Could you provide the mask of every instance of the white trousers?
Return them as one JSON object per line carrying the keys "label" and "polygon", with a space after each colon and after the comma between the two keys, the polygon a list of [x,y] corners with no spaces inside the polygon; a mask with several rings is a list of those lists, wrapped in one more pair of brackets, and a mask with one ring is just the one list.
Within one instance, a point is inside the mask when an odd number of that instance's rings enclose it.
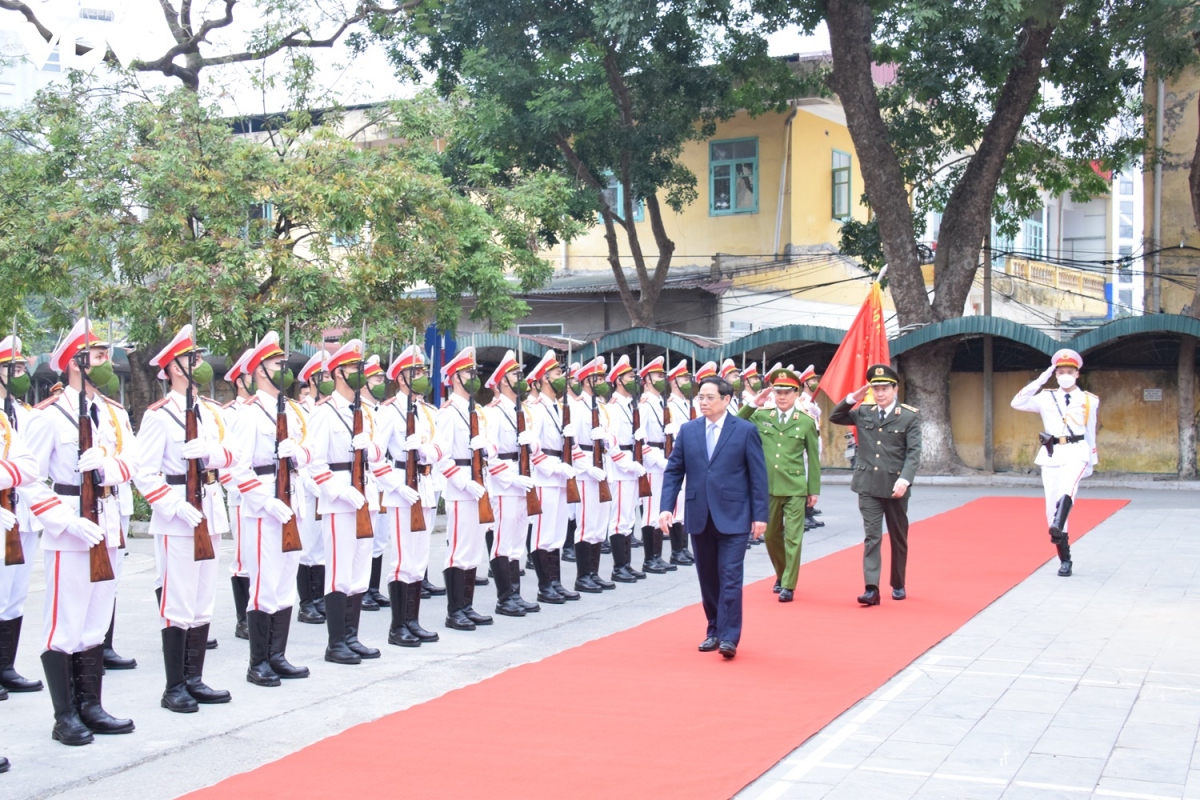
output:
{"label": "white trousers", "polygon": [[304,514],[299,517],[298,526],[302,543],[302,549],[299,563],[308,567],[325,564],[325,559],[323,528],[322,520],[317,519],[317,499],[315,494],[306,493],[304,501]]}
{"label": "white trousers", "polygon": [[[194,560],[194,544],[192,536],[175,536],[157,535],[155,544],[158,555],[162,592],[159,613],[164,627],[196,628],[210,622],[214,611],[219,558],[200,561]],[[211,534],[214,552],[219,554],[221,534]]]}
{"label": "white trousers", "polygon": [[[68,653],[80,652],[102,644],[112,618],[116,586],[116,580],[91,583],[89,551],[43,551],[46,579],[46,596],[44,604],[42,641],[45,649]],[[110,547],[108,551],[110,561],[115,562],[118,557],[117,547]]]}
{"label": "white trousers", "polygon": [[233,555],[231,570],[231,575],[246,577],[248,573],[245,563],[245,556],[246,538],[243,534],[243,528],[242,509],[240,504],[230,506],[230,520],[234,542]]}
{"label": "white trousers", "polygon": [[[599,498],[599,483],[582,477],[577,480],[580,491],[581,501],[578,505],[576,534],[577,540],[595,544],[603,542],[609,531],[612,513],[611,508],[614,502],[602,503]],[[613,499],[616,500],[616,494],[613,490]]]}
{"label": "white trousers", "polygon": [[565,545],[566,529],[568,518],[568,505],[566,501],[566,491],[565,487],[536,487],[541,503],[542,513],[531,520],[533,527],[531,541],[531,549],[548,551],[559,550]]}
{"label": "white trousers", "polygon": [[373,538],[356,539],[356,514],[352,512],[323,514],[323,544],[326,556],[325,593],[340,592],[350,595],[363,594],[369,585]]}
{"label": "white trousers", "polygon": [[22,531],[20,537],[25,562],[19,565],[5,566],[2,559],[3,545],[0,543],[0,621],[7,621],[23,616],[34,561],[36,557],[38,545],[38,536],[36,532]]}
{"label": "white trousers", "polygon": [[648,470],[651,486],[651,496],[643,499],[643,503],[640,516],[640,523],[642,527],[658,527],[659,501],[662,495],[663,473]]}
{"label": "white trousers", "polygon": [[447,548],[445,568],[473,569],[478,567],[486,560],[487,551],[484,530],[479,521],[478,513],[479,507],[477,500],[466,500],[458,501],[445,499]]}
{"label": "white trousers", "polygon": [[411,507],[389,507],[383,518],[390,538],[389,551],[391,556],[386,574],[386,582],[400,581],[406,583],[422,582],[429,562],[430,546],[430,530],[434,514],[430,509],[424,509],[427,530],[414,533],[411,529]]}
{"label": "white trousers", "polygon": [[244,514],[241,518],[245,548],[245,566],[250,580],[248,609],[272,613],[291,607],[296,603],[296,578],[300,557],[300,551],[284,553],[282,549],[282,526],[275,518],[257,518]]}
{"label": "white trousers", "polygon": [[1079,487],[1079,483],[1086,474],[1090,465],[1086,462],[1056,466],[1045,465],[1041,467],[1046,503],[1047,524],[1053,523],[1057,505],[1062,496],[1067,495],[1074,499]]}
{"label": "white trousers", "polygon": [[610,510],[611,522],[610,535],[628,535],[632,532],[637,516],[638,490],[638,479],[628,480],[610,481],[611,492],[613,497]]}
{"label": "white trousers", "polygon": [[[373,523],[372,558],[380,557],[384,555],[392,539],[388,517],[386,510],[382,510],[372,515]],[[381,501],[381,509],[387,508]]]}
{"label": "white trousers", "polygon": [[507,558],[511,560],[520,560],[524,553],[525,537],[530,520],[527,511],[526,499],[525,495],[517,496],[494,495],[491,497],[495,520],[493,531],[493,545],[489,558]]}

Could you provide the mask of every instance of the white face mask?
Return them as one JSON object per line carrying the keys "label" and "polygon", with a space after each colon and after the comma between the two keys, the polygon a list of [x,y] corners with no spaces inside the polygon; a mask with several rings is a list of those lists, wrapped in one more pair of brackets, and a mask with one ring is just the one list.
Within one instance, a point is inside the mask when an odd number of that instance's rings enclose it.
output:
{"label": "white face mask", "polygon": [[1076,383],[1076,376],[1069,374],[1064,374],[1056,376],[1057,382],[1059,387],[1065,390],[1069,390],[1075,387]]}

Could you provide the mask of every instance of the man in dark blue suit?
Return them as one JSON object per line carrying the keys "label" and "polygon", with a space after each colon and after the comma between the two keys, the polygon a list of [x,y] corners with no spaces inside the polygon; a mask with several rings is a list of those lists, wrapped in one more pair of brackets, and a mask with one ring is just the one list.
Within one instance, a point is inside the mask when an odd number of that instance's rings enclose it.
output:
{"label": "man in dark blue suit", "polygon": [[768,518],[768,481],[762,443],[756,426],[727,412],[734,388],[723,378],[706,378],[699,386],[697,396],[702,416],[681,426],[665,470],[660,505],[659,527],[667,532],[674,521],[673,509],[686,476],[685,523],[691,538],[703,606],[708,621],[707,638],[698,646],[701,652],[719,650],[726,659],[734,658],[741,633],[743,569],[748,537],[761,538]]}

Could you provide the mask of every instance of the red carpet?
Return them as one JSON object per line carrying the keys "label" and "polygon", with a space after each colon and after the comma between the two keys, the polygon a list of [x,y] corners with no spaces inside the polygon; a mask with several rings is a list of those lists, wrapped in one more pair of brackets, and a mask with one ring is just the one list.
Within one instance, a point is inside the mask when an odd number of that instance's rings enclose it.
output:
{"label": "red carpet", "polygon": [[[1045,563],[1054,553],[1046,533],[1043,500],[1027,498],[984,498],[911,526],[907,601],[862,609],[853,600],[861,590],[861,550],[856,546],[803,566],[795,603],[778,604],[768,579],[747,587],[743,639],[735,661],[695,651],[706,627],[699,604],[500,675],[326,739],[292,755],[187,796],[193,798],[332,798],[342,796],[347,785],[416,797],[485,797],[506,786],[505,796],[729,798],[842,713]],[[1071,513],[1072,539],[1082,535],[1124,506],[1127,501],[1081,500]]]}

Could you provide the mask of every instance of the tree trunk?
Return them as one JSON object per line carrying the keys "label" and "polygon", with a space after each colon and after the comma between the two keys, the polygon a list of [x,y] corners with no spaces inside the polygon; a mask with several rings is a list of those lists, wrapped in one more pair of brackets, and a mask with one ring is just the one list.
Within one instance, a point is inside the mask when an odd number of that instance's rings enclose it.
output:
{"label": "tree trunk", "polygon": [[922,441],[921,472],[935,474],[964,474],[969,471],[958,456],[954,445],[951,426],[949,377],[957,343],[942,340],[926,346],[902,358],[901,371],[903,375],[906,395],[903,401],[919,409],[921,422]]}
{"label": "tree trunk", "polygon": [[125,396],[125,407],[135,431],[140,427],[140,423],[147,407],[162,398],[161,383],[157,378],[158,368],[149,366],[147,352],[139,348],[129,352],[130,377]]}
{"label": "tree trunk", "polygon": [[1196,457],[1197,437],[1195,383],[1195,364],[1197,341],[1194,337],[1183,335],[1180,342],[1178,366],[1178,422],[1179,444],[1179,478],[1194,478],[1197,474],[1197,461]]}

